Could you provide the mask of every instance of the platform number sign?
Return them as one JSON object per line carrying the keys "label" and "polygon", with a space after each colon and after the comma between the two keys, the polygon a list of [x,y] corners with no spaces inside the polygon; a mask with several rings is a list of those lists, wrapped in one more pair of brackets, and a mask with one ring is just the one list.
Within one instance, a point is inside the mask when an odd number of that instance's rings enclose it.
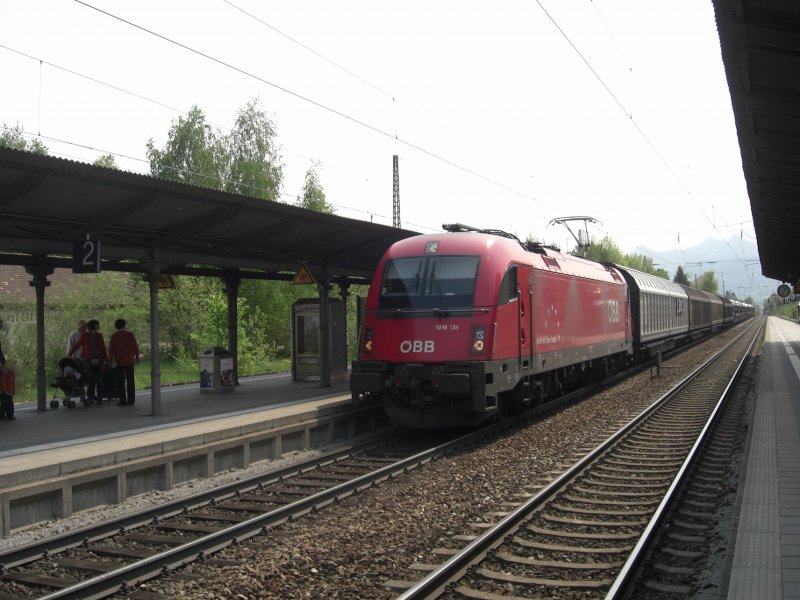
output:
{"label": "platform number sign", "polygon": [[88,236],[83,240],[75,241],[73,245],[73,273],[97,273],[101,272],[101,242]]}

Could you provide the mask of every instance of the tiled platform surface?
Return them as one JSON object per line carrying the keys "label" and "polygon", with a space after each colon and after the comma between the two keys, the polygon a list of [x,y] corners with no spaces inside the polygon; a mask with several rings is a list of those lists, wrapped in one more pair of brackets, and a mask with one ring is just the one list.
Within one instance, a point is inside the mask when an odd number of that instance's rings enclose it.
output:
{"label": "tiled platform surface", "polygon": [[86,407],[80,404],[72,409],[61,407],[38,412],[35,405],[17,404],[15,422],[0,421],[0,469],[10,456],[61,448],[66,457],[72,452],[69,448],[90,442],[152,432],[177,426],[230,417],[270,409],[277,409],[301,402],[324,400],[349,395],[347,381],[334,382],[330,388],[322,388],[318,382],[294,382],[289,372],[241,379],[234,392],[216,394],[201,392],[198,384],[164,387],[161,391],[161,415],[153,416],[149,391],[138,391],[135,406],[118,407],[113,400]]}
{"label": "tiled platform surface", "polygon": [[757,396],[744,485],[741,495],[741,509],[727,597],[738,600],[763,600],[800,598],[800,357],[800,324],[770,317],[768,321],[765,342],[759,368]]}

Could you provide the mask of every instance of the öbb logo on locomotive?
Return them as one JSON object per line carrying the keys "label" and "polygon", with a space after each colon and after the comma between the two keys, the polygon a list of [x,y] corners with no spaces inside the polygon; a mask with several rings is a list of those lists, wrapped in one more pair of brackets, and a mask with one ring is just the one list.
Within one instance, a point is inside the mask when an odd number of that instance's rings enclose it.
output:
{"label": "\u00f6bb logo on locomotive", "polygon": [[655,357],[752,316],[753,306],[686,286],[618,264],[594,262],[496,230],[479,229],[457,224],[444,226],[448,233],[419,235],[396,242],[385,253],[372,278],[361,325],[358,358],[351,363],[350,388],[354,401],[382,403],[391,422],[414,428],[467,427],[510,416],[520,409],[545,403],[561,395]]}
{"label": "\u00f6bb logo on locomotive", "polygon": [[434,341],[432,340],[403,340],[400,345],[400,351],[405,354],[412,353],[431,353],[435,352]]}

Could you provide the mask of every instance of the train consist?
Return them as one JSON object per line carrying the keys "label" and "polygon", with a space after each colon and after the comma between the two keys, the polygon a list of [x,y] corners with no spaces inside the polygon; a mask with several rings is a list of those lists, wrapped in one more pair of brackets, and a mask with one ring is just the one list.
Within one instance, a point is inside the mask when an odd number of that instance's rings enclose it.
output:
{"label": "train consist", "polygon": [[754,307],[617,265],[592,262],[539,245],[521,243],[515,236],[494,230],[481,230],[457,224],[444,226],[446,232],[409,238],[391,245],[379,263],[369,291],[359,339],[358,360],[353,362],[350,384],[354,400],[382,401],[393,423],[418,428],[474,426],[488,420],[504,416],[521,407],[539,403],[618,370],[752,316]]}

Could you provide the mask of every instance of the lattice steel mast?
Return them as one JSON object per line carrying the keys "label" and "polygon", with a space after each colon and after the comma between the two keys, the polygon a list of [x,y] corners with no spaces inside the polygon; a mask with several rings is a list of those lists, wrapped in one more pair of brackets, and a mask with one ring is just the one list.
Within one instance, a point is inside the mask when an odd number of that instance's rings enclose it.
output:
{"label": "lattice steel mast", "polygon": [[393,226],[397,228],[401,228],[400,213],[399,184],[399,170],[398,155],[393,155]]}

